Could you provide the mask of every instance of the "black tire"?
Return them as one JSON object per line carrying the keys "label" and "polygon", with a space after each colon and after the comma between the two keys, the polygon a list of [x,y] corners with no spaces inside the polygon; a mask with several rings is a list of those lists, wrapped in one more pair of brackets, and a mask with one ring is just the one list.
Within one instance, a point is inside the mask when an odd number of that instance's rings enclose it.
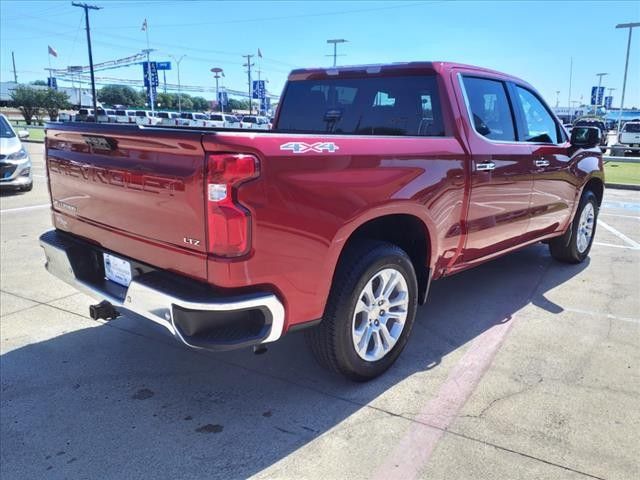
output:
{"label": "black tire", "polygon": [[[583,262],[589,254],[595,236],[599,206],[595,195],[592,191],[588,190],[583,193],[581,198],[573,220],[569,229],[563,236],[552,239],[549,243],[550,253],[557,260],[562,262],[575,264]],[[589,204],[592,206],[594,214],[592,234],[587,246],[582,252],[578,247],[578,234],[580,219],[583,211]]]}
{"label": "black tire", "polygon": [[[341,374],[352,380],[361,382],[370,380],[382,374],[394,363],[405,346],[414,324],[417,306],[417,284],[416,275],[410,259],[404,251],[395,245],[384,242],[364,240],[353,245],[344,254],[338,266],[322,321],[318,326],[306,332],[306,339],[315,357],[322,366]],[[408,294],[407,315],[403,329],[395,344],[383,357],[376,361],[366,361],[358,355],[352,339],[352,323],[356,305],[365,286],[376,274],[386,268],[392,268],[400,272],[406,281]]]}

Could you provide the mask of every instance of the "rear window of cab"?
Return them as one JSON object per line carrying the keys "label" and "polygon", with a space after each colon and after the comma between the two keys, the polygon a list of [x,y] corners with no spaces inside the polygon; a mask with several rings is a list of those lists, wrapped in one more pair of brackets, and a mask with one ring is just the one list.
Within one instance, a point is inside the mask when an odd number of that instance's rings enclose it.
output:
{"label": "rear window of cab", "polygon": [[308,133],[409,136],[445,136],[436,78],[432,74],[420,76],[397,76],[350,78],[333,78],[293,81],[289,81],[282,103],[277,127],[277,131]]}

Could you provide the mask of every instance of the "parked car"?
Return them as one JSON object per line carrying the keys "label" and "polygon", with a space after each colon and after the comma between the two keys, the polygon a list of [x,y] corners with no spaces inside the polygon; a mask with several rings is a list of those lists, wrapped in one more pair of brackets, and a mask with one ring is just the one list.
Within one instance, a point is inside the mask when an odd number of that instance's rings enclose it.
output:
{"label": "parked car", "polygon": [[93,109],[87,108],[80,108],[74,118],[74,121],[85,122],[90,121],[94,121],[94,113]]}
{"label": "parked car", "polygon": [[156,322],[187,346],[211,351],[252,346],[258,352],[287,333],[304,329],[318,362],[357,381],[368,380],[382,374],[400,355],[412,330],[418,305],[425,302],[431,282],[532,244],[546,241],[555,260],[580,264],[589,255],[605,186],[598,128],[574,127],[570,139],[551,109],[532,86],[516,77],[483,68],[440,62],[417,62],[385,65],[296,70],[288,77],[272,131],[241,131],[123,127],[104,124],[47,124],[47,159],[54,228],[40,237],[50,273],[103,301],[90,307],[91,317],[109,319],[130,311]]}
{"label": "parked car", "polygon": [[174,126],[180,125],[179,113],[175,112],[157,112],[157,116],[160,120],[159,125]]}
{"label": "parked car", "polygon": [[179,115],[182,120],[181,125],[193,127],[213,127],[213,123],[209,120],[208,116],[202,113],[192,112],[183,112]]}
{"label": "parked car", "polygon": [[624,124],[619,134],[619,144],[632,147],[640,147],[640,122],[629,121]]}
{"label": "parked car", "polygon": [[579,126],[586,127],[584,126],[597,127],[600,131],[600,146],[606,146],[607,142],[608,130],[603,120],[599,118],[582,118],[574,122],[574,126]]}
{"label": "parked car", "polygon": [[134,113],[135,123],[139,125],[156,125],[160,123],[160,119],[153,115],[151,111],[141,110],[135,110]]}
{"label": "parked car", "polygon": [[29,136],[29,132],[25,130],[21,130],[16,133],[5,116],[0,113],[0,187],[28,191],[32,190],[33,184],[32,165],[30,157],[27,151],[22,144],[21,139],[25,139]]}
{"label": "parked car", "polygon": [[135,111],[131,110],[119,109],[115,109],[115,123],[123,123],[127,124],[136,123],[135,116]]}
{"label": "parked car", "polygon": [[97,121],[104,123],[116,123],[116,113],[114,109],[105,109],[101,107],[97,107]]}
{"label": "parked car", "polygon": [[73,121],[74,117],[74,114],[71,114],[67,112],[60,112],[58,115],[58,121],[63,122]]}
{"label": "parked car", "polygon": [[270,129],[268,120],[264,117],[248,115],[243,117],[240,123],[240,127],[250,129],[268,130]]}
{"label": "parked car", "polygon": [[221,128],[240,128],[240,122],[235,116],[227,114],[215,113],[209,114],[209,118],[212,127]]}

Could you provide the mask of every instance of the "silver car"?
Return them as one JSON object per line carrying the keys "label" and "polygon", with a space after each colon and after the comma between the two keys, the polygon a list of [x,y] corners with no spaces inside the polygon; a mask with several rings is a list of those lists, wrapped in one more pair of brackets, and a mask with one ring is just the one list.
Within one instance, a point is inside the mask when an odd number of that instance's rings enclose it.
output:
{"label": "silver car", "polygon": [[20,131],[16,133],[4,115],[0,114],[0,187],[4,188],[8,187],[30,192],[33,186],[32,167],[31,160],[28,153],[22,144],[21,139],[29,136],[28,131]]}

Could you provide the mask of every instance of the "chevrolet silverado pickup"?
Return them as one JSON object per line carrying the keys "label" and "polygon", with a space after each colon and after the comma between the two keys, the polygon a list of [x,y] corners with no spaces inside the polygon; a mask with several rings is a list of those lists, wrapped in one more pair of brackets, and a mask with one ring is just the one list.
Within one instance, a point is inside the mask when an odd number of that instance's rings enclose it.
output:
{"label": "chevrolet silverado pickup", "polygon": [[129,312],[158,323],[189,348],[221,350],[251,346],[258,351],[288,333],[304,329],[312,351],[321,364],[359,382],[374,378],[390,367],[404,348],[413,326],[418,305],[425,302],[431,282],[537,242],[547,242],[552,256],[561,262],[580,263],[589,255],[604,187],[598,128],[574,127],[570,138],[535,88],[515,77],[479,67],[439,62],[416,62],[323,69],[298,69],[290,73],[271,131],[81,123],[48,123],[46,137],[46,159],[54,229],[41,235],[48,272],[102,301],[90,307],[91,317],[110,319]]}

